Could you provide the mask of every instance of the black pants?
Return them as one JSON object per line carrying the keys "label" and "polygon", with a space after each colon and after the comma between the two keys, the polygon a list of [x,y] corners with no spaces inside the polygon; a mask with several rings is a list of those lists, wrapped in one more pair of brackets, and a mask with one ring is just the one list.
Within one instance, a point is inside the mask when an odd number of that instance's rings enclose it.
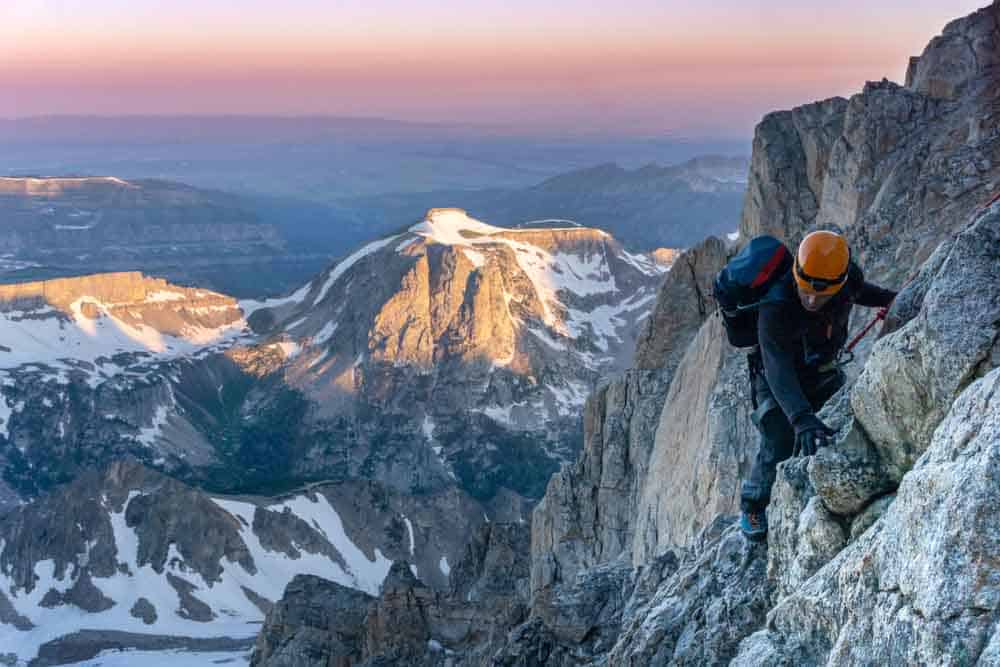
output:
{"label": "black pants", "polygon": [[[775,480],[777,464],[792,456],[794,444],[794,431],[788,419],[778,404],[765,378],[759,356],[753,354],[748,358],[752,368],[751,375],[752,389],[757,407],[752,415],[752,419],[760,434],[759,450],[748,478],[743,480],[741,491],[741,506],[744,511],[765,508],[770,500],[771,489]],[[814,411],[818,411],[822,406],[845,382],[844,373],[834,366],[821,370],[800,372],[799,377],[800,383]]]}

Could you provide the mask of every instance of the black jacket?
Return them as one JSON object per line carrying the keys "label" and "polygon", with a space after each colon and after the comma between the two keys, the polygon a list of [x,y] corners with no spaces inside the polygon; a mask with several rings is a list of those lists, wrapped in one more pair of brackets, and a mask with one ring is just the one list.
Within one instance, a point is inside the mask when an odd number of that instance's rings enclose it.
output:
{"label": "black jacket", "polygon": [[785,275],[768,293],[758,311],[758,338],[766,380],[777,402],[791,422],[813,410],[802,388],[802,382],[808,382],[819,374],[819,368],[835,360],[849,338],[848,325],[853,304],[871,307],[889,306],[897,293],[865,282],[863,272],[855,263],[851,262],[846,284],[834,297],[817,312],[809,312],[801,305],[791,271]]}

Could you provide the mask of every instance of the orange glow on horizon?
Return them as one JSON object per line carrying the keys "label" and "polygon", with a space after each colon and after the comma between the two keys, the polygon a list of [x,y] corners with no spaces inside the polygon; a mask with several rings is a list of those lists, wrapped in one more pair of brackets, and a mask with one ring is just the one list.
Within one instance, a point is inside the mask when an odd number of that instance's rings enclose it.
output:
{"label": "orange glow on horizon", "polygon": [[[35,31],[0,25],[0,117],[56,113],[246,113],[379,115],[414,120],[471,121],[533,116],[524,105],[542,105],[534,116],[555,117],[568,99],[613,111],[624,124],[637,117],[652,118],[657,104],[671,107],[662,118],[723,117],[719,105],[747,104],[747,108],[727,116],[745,132],[748,118],[778,106],[857,91],[867,79],[902,79],[909,56],[917,54],[932,34],[911,15],[873,7],[863,21],[830,7],[767,6],[709,7],[645,6],[643,16],[584,2],[570,14],[555,2],[518,12],[499,5],[460,18],[464,24],[456,27],[448,3],[431,3],[414,15],[365,7],[313,9],[323,20],[304,14],[273,12],[250,0],[258,11],[241,14],[237,3],[201,8],[184,0],[176,11],[141,5],[108,17],[80,15]],[[41,11],[22,19],[29,28],[44,20]],[[884,21],[891,16],[905,18],[886,30]],[[918,18],[929,21],[927,9]]]}

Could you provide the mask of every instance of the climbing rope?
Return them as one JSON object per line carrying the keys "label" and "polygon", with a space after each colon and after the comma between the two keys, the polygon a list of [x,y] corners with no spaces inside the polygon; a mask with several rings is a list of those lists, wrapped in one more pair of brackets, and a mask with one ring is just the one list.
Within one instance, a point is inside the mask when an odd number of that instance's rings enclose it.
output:
{"label": "climbing rope", "polygon": [[[848,344],[844,349],[842,354],[846,359],[838,362],[838,365],[843,365],[851,362],[854,358],[853,350],[879,321],[884,321],[888,315],[889,307],[883,307],[878,310],[875,318],[864,327]],[[1000,201],[1000,192],[999,192],[974,214],[973,219],[982,214],[993,205]],[[901,293],[916,276],[913,276],[905,282],[898,292]]]}

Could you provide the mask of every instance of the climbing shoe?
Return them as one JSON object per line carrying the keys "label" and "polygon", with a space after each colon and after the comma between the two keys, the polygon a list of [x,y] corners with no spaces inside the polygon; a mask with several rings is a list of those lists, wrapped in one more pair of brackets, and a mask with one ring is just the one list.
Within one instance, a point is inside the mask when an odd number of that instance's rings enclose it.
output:
{"label": "climbing shoe", "polygon": [[745,536],[749,539],[757,541],[765,539],[767,532],[767,521],[765,511],[761,509],[742,510],[740,521],[740,527]]}

